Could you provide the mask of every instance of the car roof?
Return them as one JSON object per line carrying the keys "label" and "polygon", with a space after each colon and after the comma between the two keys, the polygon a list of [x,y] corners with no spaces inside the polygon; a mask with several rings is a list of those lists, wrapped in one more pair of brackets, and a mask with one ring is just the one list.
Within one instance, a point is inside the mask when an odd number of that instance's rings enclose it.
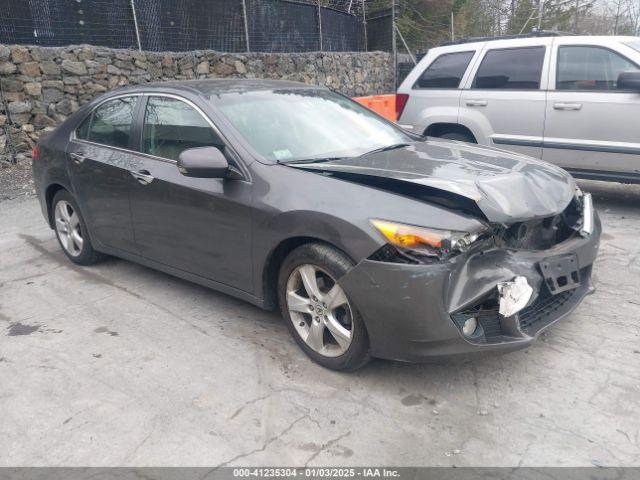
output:
{"label": "car roof", "polygon": [[614,41],[622,42],[627,41],[639,41],[640,37],[636,36],[607,36],[575,35],[542,34],[538,35],[520,35],[497,37],[480,37],[463,39],[456,41],[448,42],[443,45],[434,48],[433,50],[441,50],[454,49],[459,46],[463,45],[467,48],[477,48],[486,44],[490,44],[494,42],[500,42],[505,44],[522,42],[524,40],[531,40],[551,38],[556,39],[571,39],[577,41],[583,41],[587,40],[596,43],[604,43]]}
{"label": "car roof", "polygon": [[118,94],[126,93],[162,91],[189,91],[206,97],[226,93],[238,93],[256,91],[291,89],[324,89],[324,87],[291,81],[263,79],[253,79],[226,78],[222,79],[208,79],[188,80],[157,82],[122,87],[116,90]]}

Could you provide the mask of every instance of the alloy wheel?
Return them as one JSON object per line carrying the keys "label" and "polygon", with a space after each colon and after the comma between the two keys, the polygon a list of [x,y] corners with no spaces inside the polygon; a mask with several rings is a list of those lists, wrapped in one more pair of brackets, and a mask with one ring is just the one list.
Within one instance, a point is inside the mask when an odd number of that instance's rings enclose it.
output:
{"label": "alloy wheel", "polygon": [[79,216],[71,204],[64,200],[60,200],[55,206],[54,215],[56,231],[61,244],[67,253],[73,257],[77,257],[81,254],[84,241],[82,235],[82,231]]}
{"label": "alloy wheel", "polygon": [[353,319],[351,307],[344,291],[330,274],[317,266],[309,264],[304,264],[294,269],[288,279],[286,289],[286,301],[289,314],[295,328],[303,341],[312,349],[323,356],[336,357],[345,353],[351,344],[353,336]]}

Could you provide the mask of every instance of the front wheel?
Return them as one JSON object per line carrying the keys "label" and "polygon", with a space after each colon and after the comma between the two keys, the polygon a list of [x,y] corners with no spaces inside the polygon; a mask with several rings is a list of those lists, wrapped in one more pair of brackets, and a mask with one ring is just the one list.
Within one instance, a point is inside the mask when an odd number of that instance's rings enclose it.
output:
{"label": "front wheel", "polygon": [[282,265],[278,282],[278,292],[280,309],[294,338],[302,350],[315,362],[329,369],[352,371],[365,365],[369,359],[369,343],[365,326],[359,313],[337,281],[354,265],[347,257],[337,250],[326,245],[314,243],[301,246],[291,252]]}

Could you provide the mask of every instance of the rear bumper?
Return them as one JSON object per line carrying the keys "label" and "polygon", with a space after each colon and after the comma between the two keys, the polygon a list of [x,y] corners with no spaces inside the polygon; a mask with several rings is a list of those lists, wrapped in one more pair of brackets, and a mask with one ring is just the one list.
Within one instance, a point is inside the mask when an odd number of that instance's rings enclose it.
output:
{"label": "rear bumper", "polygon": [[[591,278],[592,268],[599,246],[601,224],[596,214],[594,232],[586,237],[575,237],[545,251],[520,251],[496,249],[455,257],[452,261],[431,265],[409,265],[364,260],[341,279],[340,283],[362,315],[368,330],[372,356],[405,361],[420,361],[436,357],[471,356],[489,352],[516,350],[528,346],[548,327],[570,314],[580,303],[584,297],[595,290]],[[580,271],[580,284],[577,288],[555,295],[550,295],[538,264],[546,258],[567,253],[576,254]],[[513,280],[515,276],[524,276],[534,291],[528,305],[516,315],[506,318],[486,307],[497,294],[497,283]],[[461,322],[466,314],[477,317],[480,326],[472,339],[462,335]]]}

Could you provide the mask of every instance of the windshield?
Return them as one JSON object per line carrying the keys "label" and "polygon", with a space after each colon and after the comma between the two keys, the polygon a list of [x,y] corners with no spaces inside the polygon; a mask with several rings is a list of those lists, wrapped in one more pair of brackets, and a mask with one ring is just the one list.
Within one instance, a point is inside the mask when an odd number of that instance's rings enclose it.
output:
{"label": "windshield", "polygon": [[413,139],[399,128],[390,125],[362,106],[330,91],[314,89],[279,90],[226,93],[213,98],[216,105],[250,145],[263,157],[272,161],[282,162],[358,156],[370,151],[392,145],[409,142]]}
{"label": "windshield", "polygon": [[640,39],[632,41],[628,42],[625,42],[626,45],[634,49],[639,52],[640,52]]}

